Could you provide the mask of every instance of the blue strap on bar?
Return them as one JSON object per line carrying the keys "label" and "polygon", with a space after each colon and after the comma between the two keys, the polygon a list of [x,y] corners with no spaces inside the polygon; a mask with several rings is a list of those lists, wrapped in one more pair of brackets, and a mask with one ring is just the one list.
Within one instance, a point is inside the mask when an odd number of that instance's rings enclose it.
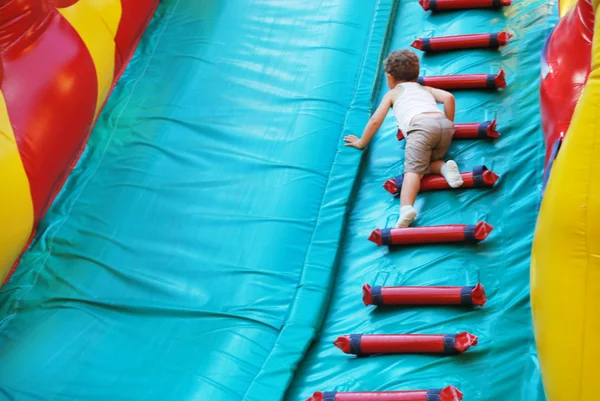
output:
{"label": "blue strap on bar", "polygon": [[361,339],[362,335],[360,334],[351,334],[350,337],[350,352],[351,354],[360,355],[362,354],[361,345]]}
{"label": "blue strap on bar", "polygon": [[426,401],[440,401],[441,397],[441,390],[439,389],[430,389],[429,391],[428,389]]}
{"label": "blue strap on bar", "polygon": [[479,124],[478,131],[478,137],[481,138],[488,138],[487,131],[491,122],[483,122]]}
{"label": "blue strap on bar", "polygon": [[474,286],[463,286],[461,292],[461,305],[471,305],[473,304],[472,299],[472,292],[474,288]]}
{"label": "blue strap on bar", "polygon": [[424,85],[424,77],[420,77],[422,76],[418,77],[417,82],[418,83],[421,85]]}
{"label": "blue strap on bar", "polygon": [[429,6],[431,7],[429,7],[431,11],[437,11],[437,0],[430,0],[430,4]]}
{"label": "blue strap on bar", "polygon": [[467,225],[465,228],[465,241],[470,242],[477,242],[476,238],[475,237],[475,225]]}
{"label": "blue strap on bar", "polygon": [[498,33],[494,33],[490,34],[489,44],[490,48],[497,48],[500,46],[499,42]]}
{"label": "blue strap on bar", "polygon": [[324,392],[323,395],[323,401],[335,401],[336,399],[336,392],[328,391],[330,392]]}
{"label": "blue strap on bar", "polygon": [[483,179],[483,173],[489,169],[485,168],[487,167],[482,165],[483,166],[476,166],[474,167],[472,172],[474,180],[474,183],[475,187],[481,187],[485,186],[485,183]]}
{"label": "blue strap on bar", "polygon": [[381,229],[381,239],[382,245],[391,245],[392,241],[391,240],[391,229],[389,228],[385,228],[387,229]]}
{"label": "blue strap on bar", "polygon": [[495,81],[496,75],[494,74],[487,74],[486,81],[486,86],[488,89],[492,89],[496,88]]}
{"label": "blue strap on bar", "polygon": [[422,50],[427,52],[431,50],[431,43],[430,38],[422,38]]}
{"label": "blue strap on bar", "polygon": [[371,289],[372,304],[375,305],[382,305],[384,304],[382,296],[381,286],[373,286]]}
{"label": "blue strap on bar", "polygon": [[445,335],[444,338],[444,353],[449,354],[453,354],[457,352],[455,345],[455,340],[456,340],[454,335]]}

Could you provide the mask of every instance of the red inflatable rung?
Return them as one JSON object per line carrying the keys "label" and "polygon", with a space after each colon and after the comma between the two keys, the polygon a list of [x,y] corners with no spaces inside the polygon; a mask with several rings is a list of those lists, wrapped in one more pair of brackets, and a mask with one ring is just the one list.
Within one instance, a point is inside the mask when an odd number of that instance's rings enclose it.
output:
{"label": "red inflatable rung", "polygon": [[487,8],[499,8],[505,6],[510,6],[512,2],[511,0],[419,0],[419,2],[425,11],[438,11],[449,10],[464,9]]}
{"label": "red inflatable rung", "polygon": [[442,389],[403,391],[369,392],[316,392],[309,398],[305,401],[461,401],[464,395],[456,388],[452,386],[448,386]]}
{"label": "red inflatable rung", "polygon": [[376,286],[372,287],[368,284],[363,285],[363,302],[367,305],[473,305],[482,306],[486,301],[486,296],[484,288],[479,282],[474,286],[402,286],[394,287]]}
{"label": "red inflatable rung", "polygon": [[340,336],[333,344],[347,354],[364,355],[383,354],[427,353],[450,354],[461,353],[473,346],[477,345],[478,337],[466,332],[463,332],[456,335],[451,335],[437,334],[433,335],[415,334],[395,334],[389,335],[385,334],[369,335],[356,334]]}
{"label": "red inflatable rung", "polygon": [[497,132],[496,123],[496,119],[491,121],[478,123],[466,123],[454,124],[455,131],[453,139],[496,139],[501,135]]}
{"label": "red inflatable rung", "polygon": [[[452,139],[496,139],[500,137],[496,127],[496,120],[491,120],[493,121],[470,123],[462,123],[454,124],[455,132]],[[398,130],[396,136],[399,141],[403,140],[404,136],[401,130]]]}
{"label": "red inflatable rung", "polygon": [[436,76],[423,76],[418,78],[418,82],[419,84],[436,88],[449,90],[454,89],[489,89],[504,88],[506,87],[505,74],[503,70],[501,70],[496,74],[472,74]]}
{"label": "red inflatable rung", "polygon": [[468,225],[462,224],[419,227],[377,229],[373,231],[368,239],[379,246],[384,245],[405,245],[435,243],[465,242],[476,243],[485,239],[494,228],[485,222],[479,222],[475,225]]}
{"label": "red inflatable rung", "polygon": [[454,50],[463,49],[486,48],[496,49],[507,44],[512,35],[504,31],[496,33],[482,34],[473,34],[425,38],[416,39],[411,45],[414,48],[427,52]]}
{"label": "red inflatable rung", "polygon": [[[487,166],[475,166],[472,172],[462,172],[461,175],[463,179],[463,186],[454,189],[467,188],[473,188],[490,187],[494,185],[500,177],[497,174],[487,169]],[[422,178],[420,191],[426,191],[447,189],[451,189],[444,177],[441,175],[427,175]],[[404,176],[403,174],[393,178],[391,178],[386,181],[383,186],[387,191],[394,195],[399,195],[402,185]]]}

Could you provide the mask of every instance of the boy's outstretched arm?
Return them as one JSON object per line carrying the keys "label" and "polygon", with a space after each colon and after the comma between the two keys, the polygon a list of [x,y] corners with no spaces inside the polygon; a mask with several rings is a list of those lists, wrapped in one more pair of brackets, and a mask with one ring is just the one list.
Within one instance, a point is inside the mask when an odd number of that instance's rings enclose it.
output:
{"label": "boy's outstretched arm", "polygon": [[348,135],[344,137],[345,145],[346,146],[354,147],[358,149],[364,149],[369,144],[373,137],[381,126],[389,110],[393,105],[391,92],[388,92],[385,96],[373,115],[372,115],[363,132],[361,139],[353,135]]}
{"label": "boy's outstretched arm", "polygon": [[437,102],[443,104],[446,117],[451,121],[454,121],[455,113],[455,99],[453,95],[449,92],[439,89],[429,87],[425,87],[434,97]]}

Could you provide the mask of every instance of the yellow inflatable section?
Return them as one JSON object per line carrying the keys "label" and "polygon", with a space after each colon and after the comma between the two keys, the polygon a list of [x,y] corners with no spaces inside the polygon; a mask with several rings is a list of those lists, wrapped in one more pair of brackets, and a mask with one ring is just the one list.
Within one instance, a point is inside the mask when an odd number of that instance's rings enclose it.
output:
{"label": "yellow inflatable section", "polygon": [[5,100],[3,93],[0,90],[0,169],[3,173],[3,186],[9,190],[0,194],[0,221],[2,221],[2,234],[0,244],[0,284],[1,286],[12,264],[29,238],[33,225],[33,205],[30,194],[29,182],[24,169],[16,142],[12,126],[10,122]]}
{"label": "yellow inflatable section", "polygon": [[599,0],[593,0],[595,19],[591,72],[557,158],[554,163],[539,215],[533,247],[531,277],[532,304],[536,333],[536,339],[547,398],[551,401],[599,401],[600,397],[598,386],[600,382],[600,34],[600,16],[598,10]]}

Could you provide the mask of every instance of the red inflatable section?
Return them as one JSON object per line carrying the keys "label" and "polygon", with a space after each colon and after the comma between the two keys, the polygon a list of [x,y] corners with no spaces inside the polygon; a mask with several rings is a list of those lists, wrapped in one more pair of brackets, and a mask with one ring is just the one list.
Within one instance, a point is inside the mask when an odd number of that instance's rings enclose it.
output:
{"label": "red inflatable section", "polygon": [[136,47],[146,27],[150,21],[158,4],[158,0],[128,0],[130,1],[121,0],[122,6],[122,12],[121,19],[115,39],[117,46],[117,50],[115,56],[115,77],[120,76],[129,60],[133,55],[133,51]]}
{"label": "red inflatable section", "polygon": [[476,243],[485,240],[494,228],[485,222],[480,222],[475,225],[467,225],[463,224],[434,226],[385,229],[376,229],[370,235],[369,240],[375,243],[379,246],[384,245],[412,245],[417,244],[440,243],[463,242]]}
{"label": "red inflatable section", "polygon": [[[461,176],[463,179],[463,186],[456,188],[451,188],[444,177],[441,175],[427,175],[422,178],[420,192],[426,191],[450,189],[477,188],[494,186],[500,176],[486,168],[486,166],[477,166],[470,172],[462,172]],[[383,185],[384,188],[393,195],[398,195],[401,189],[404,175],[400,175],[396,177],[388,179]]]}
{"label": "red inflatable section", "polygon": [[[90,52],[77,29],[78,25],[70,23],[57,9],[76,5],[79,0],[6,0],[0,7],[0,88],[5,98],[8,113],[29,186],[33,207],[33,230],[30,241],[40,221],[84,149],[93,124],[98,100],[106,101],[98,98],[98,68],[107,68],[104,64],[96,66]],[[134,52],[135,46],[158,4],[158,0],[120,0],[121,16],[114,43],[110,39],[106,45],[106,50],[116,45],[115,57],[119,60],[115,69],[108,72],[114,77],[113,84],[124,67],[122,60],[127,60]],[[101,3],[92,6],[101,8]]]}
{"label": "red inflatable section", "polygon": [[[501,135],[497,132],[496,119],[491,121],[470,123],[455,123],[454,126],[455,131],[453,139],[497,139]],[[404,139],[404,133],[399,129],[396,136],[399,141]]]}
{"label": "red inflatable section", "polygon": [[442,389],[426,390],[402,391],[376,392],[316,392],[309,398],[305,401],[461,401],[464,395],[456,388],[451,386]]}
{"label": "red inflatable section", "polygon": [[440,37],[424,38],[417,39],[410,45],[414,48],[427,52],[445,51],[463,49],[486,48],[496,49],[507,44],[512,35],[506,32],[502,31],[498,33],[461,35]]}
{"label": "red inflatable section", "polygon": [[430,354],[450,354],[461,353],[473,346],[477,345],[478,338],[472,334],[465,332],[455,335],[433,334],[426,335],[424,334],[395,334],[357,335],[348,335],[340,336],[333,344],[347,354],[363,355],[386,354],[405,354],[409,353]]}
{"label": "red inflatable section", "polygon": [[552,152],[559,140],[567,131],[576,105],[586,83],[591,69],[591,46],[595,18],[592,5],[590,0],[580,0],[559,22],[548,40],[542,53],[542,67],[540,89],[540,104],[543,130],[546,144],[546,165],[548,164]]}
{"label": "red inflatable section", "polygon": [[[29,180],[34,210],[34,222],[38,223],[57,189],[80,153],[94,118],[98,87],[95,69],[91,56],[79,35],[57,10],[43,2],[33,1],[10,1],[2,7],[0,55],[2,62],[1,88],[5,96],[8,110],[23,164]],[[42,64],[44,73],[39,72]]]}
{"label": "red inflatable section", "polygon": [[505,74],[503,70],[501,70],[496,74],[472,74],[437,76],[424,76],[418,78],[418,84],[446,90],[459,89],[491,89],[504,88],[506,87]]}
{"label": "red inflatable section", "polygon": [[425,11],[439,11],[465,9],[486,8],[499,8],[505,6],[510,6],[512,1],[510,0],[419,0],[419,3]]}
{"label": "red inflatable section", "polygon": [[376,286],[372,287],[368,284],[363,285],[363,302],[367,305],[473,305],[482,306],[486,301],[486,297],[484,287],[479,283],[474,286],[408,286],[390,287]]}

